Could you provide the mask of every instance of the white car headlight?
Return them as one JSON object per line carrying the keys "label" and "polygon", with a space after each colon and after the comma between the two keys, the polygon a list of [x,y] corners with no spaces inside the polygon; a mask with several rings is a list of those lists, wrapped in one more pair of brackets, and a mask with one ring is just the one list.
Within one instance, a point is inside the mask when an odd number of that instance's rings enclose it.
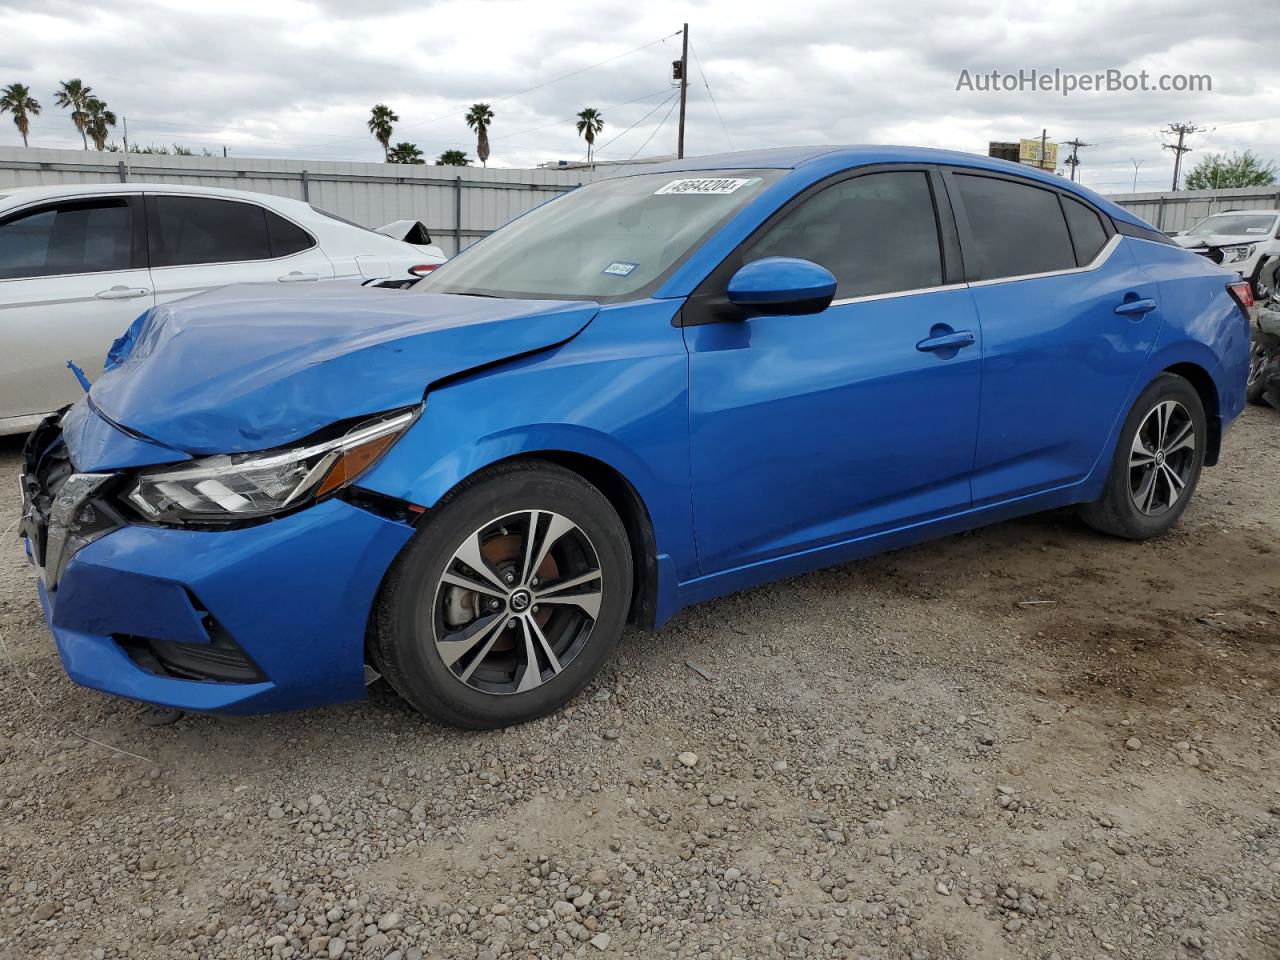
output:
{"label": "white car headlight", "polygon": [[1223,247],[1223,263],[1237,263],[1248,259],[1253,255],[1256,244],[1243,244],[1243,245]]}
{"label": "white car headlight", "polygon": [[264,517],[300,506],[346,487],[373,465],[388,450],[418,416],[419,408],[363,422],[337,438],[313,444],[257,453],[211,456],[187,465],[138,474],[124,498],[148,520],[181,525],[196,523],[217,524]]}

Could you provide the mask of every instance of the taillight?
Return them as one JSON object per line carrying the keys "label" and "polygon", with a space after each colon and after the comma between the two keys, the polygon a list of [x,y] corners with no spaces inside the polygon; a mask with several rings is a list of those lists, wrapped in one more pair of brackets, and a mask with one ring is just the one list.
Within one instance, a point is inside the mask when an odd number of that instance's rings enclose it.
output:
{"label": "taillight", "polygon": [[1254,304],[1252,285],[1247,281],[1241,280],[1228,283],[1227,288],[1248,319],[1250,310]]}
{"label": "taillight", "polygon": [[440,264],[421,264],[410,267],[408,271],[411,275],[418,277],[423,277],[437,269]]}

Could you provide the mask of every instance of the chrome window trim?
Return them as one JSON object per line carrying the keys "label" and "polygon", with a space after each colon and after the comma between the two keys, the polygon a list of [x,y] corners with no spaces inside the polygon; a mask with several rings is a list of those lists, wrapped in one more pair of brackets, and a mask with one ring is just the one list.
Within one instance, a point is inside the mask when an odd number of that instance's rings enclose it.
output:
{"label": "chrome window trim", "polygon": [[1119,245],[1123,235],[1116,231],[1090,263],[1083,266],[1032,274],[1001,277],[969,282],[968,287],[981,287],[1013,282],[1077,274],[1094,271],[1098,269],[1106,263]]}
{"label": "chrome window trim", "polygon": [[966,289],[970,284],[960,283],[942,285],[854,297],[833,300],[829,306],[838,306],[847,304],[868,302],[941,292]]}

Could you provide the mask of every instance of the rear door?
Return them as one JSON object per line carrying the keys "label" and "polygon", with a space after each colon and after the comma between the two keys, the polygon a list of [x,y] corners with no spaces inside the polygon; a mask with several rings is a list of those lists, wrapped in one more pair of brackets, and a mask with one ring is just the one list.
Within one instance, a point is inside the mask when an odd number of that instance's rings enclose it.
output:
{"label": "rear door", "polygon": [[[896,168],[854,173],[815,187],[787,206],[713,273],[682,310],[690,358],[691,476],[698,552],[703,574],[782,556],[966,509],[978,416],[981,334],[969,294],[962,283],[954,228],[938,176],[926,168]],[[730,276],[744,263],[771,256],[800,257],[825,266],[838,278],[836,300],[817,315],[736,317],[719,309]]]}
{"label": "rear door", "polygon": [[261,205],[246,200],[175,194],[147,193],[146,202],[151,272],[158,304],[231,283],[283,283],[312,282],[333,276],[333,267],[321,251],[314,237],[298,224]]}
{"label": "rear door", "polygon": [[984,341],[981,414],[973,482],[974,505],[1004,500],[1074,483],[1085,477],[1102,454],[1111,429],[1123,414],[1160,325],[1159,290],[1145,275],[1106,217],[1069,193],[1016,177],[954,169],[947,173],[948,189],[955,207],[973,299],[981,319]]}
{"label": "rear door", "polygon": [[84,392],[66,363],[73,361],[91,378],[99,374],[109,345],[154,301],[142,239],[140,198],[115,194],[38,203],[0,217],[0,380],[0,420],[49,413],[76,399]]}

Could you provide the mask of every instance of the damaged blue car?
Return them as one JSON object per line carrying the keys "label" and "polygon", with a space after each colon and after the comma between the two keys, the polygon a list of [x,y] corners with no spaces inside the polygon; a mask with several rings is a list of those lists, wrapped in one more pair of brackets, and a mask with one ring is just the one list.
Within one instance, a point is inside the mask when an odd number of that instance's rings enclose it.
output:
{"label": "damaged blue car", "polygon": [[85,397],[32,433],[24,455],[22,532],[57,648],[72,680],[124,698],[188,710],[250,714],[358,699],[377,674],[424,714],[467,728],[495,727],[546,715],[580,691],[608,660],[627,622],[654,629],[684,607],[731,591],[1034,511],[1074,505],[1092,527],[1133,540],[1161,535],[1178,519],[1246,397],[1249,286],[1088,190],[1029,168],[964,154],[906,148],[852,147],[760,151],[683,161],[591,184],[537,208],[441,267],[411,290],[235,286],[150,310],[122,337]]}

